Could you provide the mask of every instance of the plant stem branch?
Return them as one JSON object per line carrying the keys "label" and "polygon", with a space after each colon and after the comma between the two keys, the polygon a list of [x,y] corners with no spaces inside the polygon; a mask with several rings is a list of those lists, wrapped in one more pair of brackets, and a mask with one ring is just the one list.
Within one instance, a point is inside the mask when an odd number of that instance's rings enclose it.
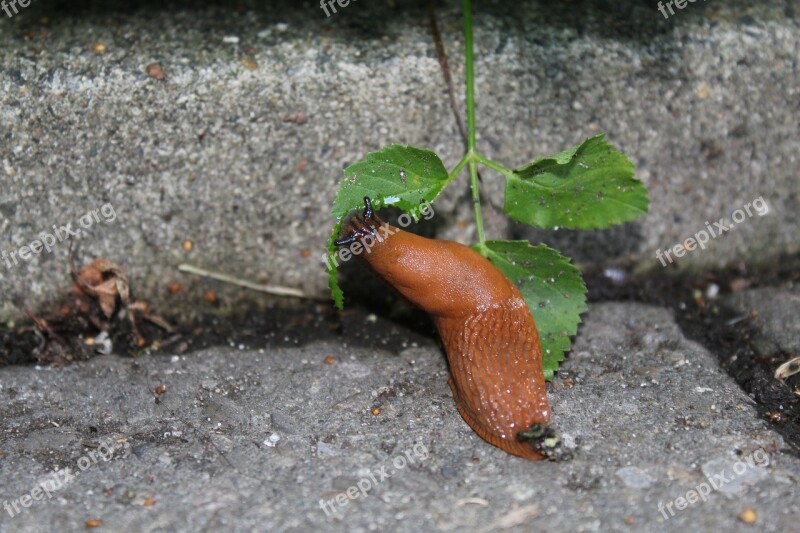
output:
{"label": "plant stem branch", "polygon": [[502,174],[507,176],[513,173],[513,171],[494,161],[478,153],[472,154],[472,159],[479,162],[485,166]]}
{"label": "plant stem branch", "polygon": [[469,154],[465,155],[448,175],[448,182],[456,178],[471,159]]}

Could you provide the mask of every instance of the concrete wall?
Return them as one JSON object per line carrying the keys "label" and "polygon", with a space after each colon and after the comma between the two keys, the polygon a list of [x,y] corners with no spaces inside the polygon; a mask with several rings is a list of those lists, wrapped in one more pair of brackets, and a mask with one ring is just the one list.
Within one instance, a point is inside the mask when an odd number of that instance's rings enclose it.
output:
{"label": "concrete wall", "polygon": [[[256,281],[296,287],[317,295],[326,295],[326,279],[319,260],[332,223],[329,211],[343,167],[394,141],[432,148],[452,168],[463,149],[446,97],[423,3],[354,2],[328,19],[316,3],[286,3],[257,8],[256,2],[240,2],[231,8],[204,3],[168,8],[156,3],[84,10],[42,1],[0,24],[0,252],[18,250],[55,225],[79,225],[80,217],[109,203],[114,208],[114,222],[96,221],[80,240],[81,257],[106,256],[127,268],[140,295],[177,310],[193,306],[206,283],[179,274],[175,267],[183,261]],[[677,261],[680,268],[704,269],[738,263],[761,264],[798,250],[798,138],[800,98],[797,3],[790,1],[694,3],[666,19],[648,2],[533,2],[478,6],[475,30],[479,147],[487,155],[512,167],[568,147],[601,130],[632,159],[651,193],[651,213],[642,220],[609,231],[543,233],[509,224],[487,204],[488,231],[493,237],[518,236],[550,242],[582,263],[623,263],[659,276],[663,271],[654,254],[681,241],[760,196],[769,204],[769,215],[749,217],[729,233]],[[67,287],[66,244],[16,265],[0,263],[0,319],[19,317],[21,307],[45,303]],[[437,235],[469,241],[473,235],[465,178],[435,205]],[[463,49],[459,3],[449,2],[439,8],[439,22],[456,81],[459,103],[463,103]],[[487,170],[483,189],[493,205],[502,205],[502,182]],[[172,281],[182,281],[190,290],[168,301],[166,287]],[[166,78],[161,82],[146,73],[149,64],[160,63]],[[301,112],[308,121],[290,119]]]}

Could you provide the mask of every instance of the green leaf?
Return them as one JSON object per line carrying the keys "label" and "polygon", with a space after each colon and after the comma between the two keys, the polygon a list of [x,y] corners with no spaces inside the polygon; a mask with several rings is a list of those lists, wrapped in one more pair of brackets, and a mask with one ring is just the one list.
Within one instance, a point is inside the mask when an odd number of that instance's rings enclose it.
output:
{"label": "green leaf", "polygon": [[528,241],[487,241],[484,246],[476,245],[475,249],[484,255],[502,271],[519,289],[534,317],[541,340],[544,372],[547,380],[552,378],[570,345],[570,337],[576,335],[581,314],[587,310],[586,299],[586,288],[580,271],[556,251],[544,245],[532,246]]}
{"label": "green leaf", "polygon": [[628,158],[608,143],[602,134],[586,140],[580,145],[550,157],[540,158],[528,165],[506,175],[506,184],[504,210],[511,218],[524,223],[544,228],[598,229],[633,220],[645,214],[649,205],[646,187],[634,177],[634,166]]}
{"label": "green leaf", "polygon": [[[448,173],[439,157],[431,151],[395,144],[373,153],[346,168],[334,203],[333,214],[337,220],[327,246],[329,258],[338,251],[334,241],[339,238],[343,221],[348,213],[356,209],[364,209],[363,197],[370,197],[375,209],[387,206],[395,206],[411,215],[415,221],[419,219],[421,203],[432,202],[450,181]],[[337,267],[330,261],[326,264],[333,301],[338,309],[343,308],[343,294],[337,282]]]}
{"label": "green leaf", "polygon": [[335,307],[339,309],[343,309],[344,301],[344,294],[338,283],[337,274],[337,268],[328,268],[329,280],[329,287],[331,291],[331,295],[334,302]]}
{"label": "green leaf", "polygon": [[356,207],[363,207],[363,199],[366,195],[371,198],[375,207],[393,205],[405,211],[411,211],[418,207],[424,200],[429,202],[436,198],[448,182],[448,173],[439,157],[433,152],[409,146],[404,146],[395,144],[373,153],[368,154],[366,158],[351,165],[344,170],[345,177],[337,193],[333,211],[334,216],[343,216]]}

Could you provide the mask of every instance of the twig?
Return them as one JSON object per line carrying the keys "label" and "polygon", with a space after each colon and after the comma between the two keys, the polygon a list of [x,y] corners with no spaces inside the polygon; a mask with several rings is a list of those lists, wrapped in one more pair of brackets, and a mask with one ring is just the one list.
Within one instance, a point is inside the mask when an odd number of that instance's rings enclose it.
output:
{"label": "twig", "polygon": [[179,271],[213,279],[268,294],[314,300],[322,300],[318,297],[309,295],[298,289],[280,286],[264,285],[237,278],[221,273],[212,272],[187,264],[181,264],[178,268]]}
{"label": "twig", "polygon": [[435,0],[429,0],[428,5],[428,14],[437,56],[447,88],[448,97],[451,109],[453,113],[466,150],[468,148],[468,140],[466,128],[463,119],[456,102],[452,78],[443,42],[438,28],[435,11]]}
{"label": "twig", "polygon": [[36,317],[31,310],[25,308],[25,312],[29,318],[33,321],[35,325],[35,329],[41,333],[45,333],[58,342],[60,342],[66,345],[65,341],[55,332],[46,320]]}

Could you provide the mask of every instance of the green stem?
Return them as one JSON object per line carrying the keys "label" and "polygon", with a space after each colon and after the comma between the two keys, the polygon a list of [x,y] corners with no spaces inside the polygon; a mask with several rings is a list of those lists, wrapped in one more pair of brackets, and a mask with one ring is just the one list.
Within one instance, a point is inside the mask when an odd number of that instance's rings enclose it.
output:
{"label": "green stem", "polygon": [[472,154],[472,159],[479,162],[485,166],[502,174],[506,176],[512,175],[513,171],[494,161],[478,153]]}
{"label": "green stem", "polygon": [[465,155],[448,175],[448,183],[455,179],[458,175],[463,169],[470,160],[470,155]]}
{"label": "green stem", "polygon": [[474,100],[474,68],[473,45],[473,34],[472,11],[471,0],[463,0],[462,4],[464,15],[465,48],[466,78],[466,94],[468,141],[468,152],[474,152],[476,147],[475,109]]}
{"label": "green stem", "polygon": [[477,162],[473,160],[470,160],[469,165],[471,187],[477,237],[480,245],[483,245],[485,238],[480,201],[480,192],[478,180]]}
{"label": "green stem", "polygon": [[474,67],[472,9],[471,0],[463,0],[462,5],[464,15],[466,94],[468,146],[467,156],[469,160],[470,182],[477,235],[480,246],[485,242],[485,236],[480,201],[480,193],[477,169],[477,163],[474,159],[476,152],[475,101],[474,103]]}

